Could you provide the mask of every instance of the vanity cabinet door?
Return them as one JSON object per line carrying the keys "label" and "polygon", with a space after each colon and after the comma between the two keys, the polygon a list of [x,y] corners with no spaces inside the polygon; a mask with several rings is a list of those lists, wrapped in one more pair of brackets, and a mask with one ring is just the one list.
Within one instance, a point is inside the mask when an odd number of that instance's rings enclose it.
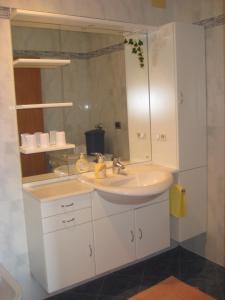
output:
{"label": "vanity cabinet door", "polygon": [[129,263],[135,259],[135,238],[133,218],[133,211],[128,211],[128,212],[104,218],[94,221],[95,252],[96,268],[96,273],[99,274],[123,265]]}
{"label": "vanity cabinet door", "polygon": [[146,206],[141,208],[135,209],[135,220],[136,242],[136,253],[137,259],[141,258],[163,249],[169,247],[170,243],[170,235],[169,212],[169,205],[168,201],[164,201],[159,203]]}
{"label": "vanity cabinet door", "polygon": [[47,281],[47,289],[49,293],[66,287],[91,277],[95,275],[94,257],[93,236],[92,223],[87,223],[82,225],[71,227],[66,229],[53,232],[44,235],[45,258]]}

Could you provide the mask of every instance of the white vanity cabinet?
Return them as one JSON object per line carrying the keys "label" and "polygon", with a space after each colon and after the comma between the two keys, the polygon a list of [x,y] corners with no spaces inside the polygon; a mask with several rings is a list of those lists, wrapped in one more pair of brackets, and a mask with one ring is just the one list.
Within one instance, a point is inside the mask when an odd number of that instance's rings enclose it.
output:
{"label": "white vanity cabinet", "polygon": [[94,276],[95,275],[94,254],[93,236],[92,223],[88,223],[77,226],[72,226],[66,229],[52,232],[44,235],[45,262],[46,264],[47,287],[48,293],[71,285]]}
{"label": "white vanity cabinet", "polygon": [[[79,194],[75,188],[85,190],[84,186],[82,186],[75,180],[69,182],[65,181],[32,188],[24,192],[24,206],[31,273],[49,293],[77,284],[101,274],[111,271],[162,250],[170,246],[168,191],[143,204],[123,204],[111,202],[95,191],[89,191]],[[69,188],[75,190],[75,195],[60,197],[56,194],[63,191],[68,192]]]}
{"label": "white vanity cabinet", "polygon": [[170,243],[170,233],[169,210],[169,205],[168,200],[164,199],[166,200],[155,204],[151,204],[134,210],[135,222],[136,249],[136,258],[139,259],[156,252],[169,247]]}
{"label": "white vanity cabinet", "polygon": [[75,196],[68,197],[56,200],[46,201],[42,201],[31,196],[31,194],[24,192],[24,204],[30,263],[31,271],[34,276],[49,293],[69,286],[87,279],[95,275],[94,247],[93,234],[91,203],[91,194],[87,193]]}
{"label": "white vanity cabinet", "polygon": [[96,273],[99,274],[129,263],[135,260],[135,239],[134,226],[133,211],[127,211],[127,212],[111,216],[94,221],[95,252],[96,266]]}
{"label": "white vanity cabinet", "polygon": [[93,223],[95,250],[96,270],[97,274],[103,273],[109,270],[117,268],[120,266],[155,253],[170,246],[170,234],[169,211],[168,193],[164,193],[151,201],[141,205],[128,205],[112,203],[106,200],[97,193],[94,193],[92,204],[93,216]]}

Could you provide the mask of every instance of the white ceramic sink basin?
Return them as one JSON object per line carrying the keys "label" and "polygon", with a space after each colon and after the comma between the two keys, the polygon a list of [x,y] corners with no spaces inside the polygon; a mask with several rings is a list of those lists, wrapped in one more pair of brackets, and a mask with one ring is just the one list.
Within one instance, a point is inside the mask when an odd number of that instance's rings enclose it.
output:
{"label": "white ceramic sink basin", "polygon": [[96,179],[93,172],[88,173],[80,176],[80,180],[84,182],[92,185],[104,198],[112,202],[123,203],[138,203],[148,201],[158,194],[162,193],[168,189],[172,183],[173,179],[172,174],[168,171],[160,169],[152,169],[148,168],[144,169],[135,169],[133,166],[130,170],[128,166],[126,175],[116,175],[112,174],[112,170],[108,171],[108,176],[104,179]]}

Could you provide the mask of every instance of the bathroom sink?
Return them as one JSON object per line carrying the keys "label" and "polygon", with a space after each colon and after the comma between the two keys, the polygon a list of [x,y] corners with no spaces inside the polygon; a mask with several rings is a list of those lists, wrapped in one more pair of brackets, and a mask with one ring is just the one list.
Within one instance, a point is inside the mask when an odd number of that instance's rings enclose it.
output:
{"label": "bathroom sink", "polygon": [[121,203],[134,204],[151,200],[157,195],[164,192],[169,188],[172,183],[173,179],[172,175],[168,170],[145,168],[147,169],[140,169],[135,170],[135,168],[131,169],[127,168],[127,172],[123,175],[119,174],[113,174],[112,169],[108,170],[106,179],[96,179],[93,172],[81,175],[80,178],[81,181],[91,185],[107,200],[114,202]]}

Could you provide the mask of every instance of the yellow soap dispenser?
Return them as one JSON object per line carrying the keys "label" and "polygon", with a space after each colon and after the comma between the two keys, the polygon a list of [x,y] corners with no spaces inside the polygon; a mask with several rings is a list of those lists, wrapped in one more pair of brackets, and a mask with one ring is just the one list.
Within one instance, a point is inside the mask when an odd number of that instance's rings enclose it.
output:
{"label": "yellow soap dispenser", "polygon": [[80,157],[77,161],[76,164],[76,168],[78,172],[85,172],[89,171],[89,163],[87,159],[86,160],[85,155],[84,153],[80,153]]}
{"label": "yellow soap dispenser", "polygon": [[106,165],[104,161],[104,157],[101,155],[99,155],[98,158],[98,160],[96,164],[95,165],[95,177],[98,179],[102,179],[106,178]]}

